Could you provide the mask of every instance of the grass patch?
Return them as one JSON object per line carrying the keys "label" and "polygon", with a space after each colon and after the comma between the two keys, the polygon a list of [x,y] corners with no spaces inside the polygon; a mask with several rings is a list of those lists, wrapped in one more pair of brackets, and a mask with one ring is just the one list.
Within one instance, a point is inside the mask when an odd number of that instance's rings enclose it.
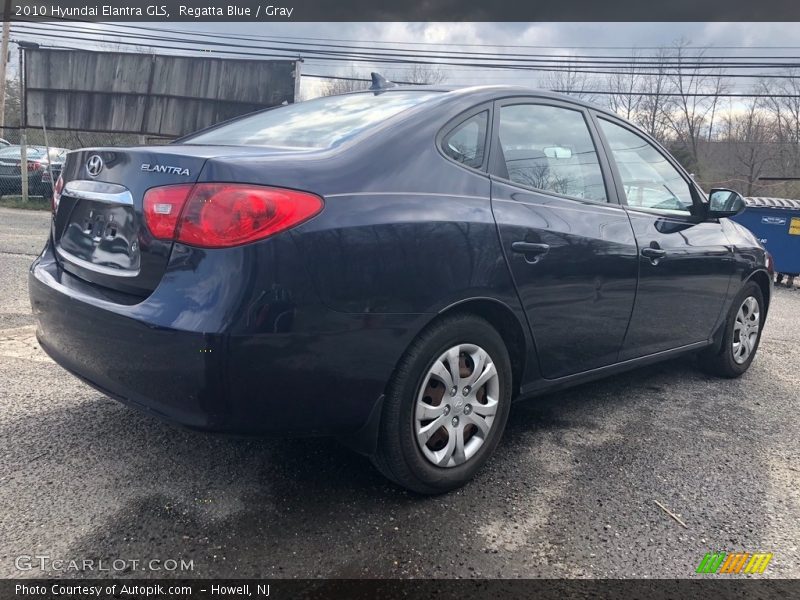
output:
{"label": "grass patch", "polygon": [[47,211],[51,210],[51,204],[50,199],[40,196],[30,196],[27,202],[23,201],[21,196],[17,195],[8,195],[0,197],[0,207],[21,209],[34,210],[40,210]]}

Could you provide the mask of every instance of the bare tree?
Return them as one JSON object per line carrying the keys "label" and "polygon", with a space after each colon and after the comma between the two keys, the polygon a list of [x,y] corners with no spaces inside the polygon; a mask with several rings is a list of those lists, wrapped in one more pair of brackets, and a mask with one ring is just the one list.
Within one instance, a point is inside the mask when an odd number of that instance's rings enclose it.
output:
{"label": "bare tree", "polygon": [[715,117],[717,112],[718,105],[723,94],[729,90],[728,82],[724,77],[724,70],[720,69],[713,80],[713,84],[711,102],[711,111],[708,126],[707,138],[709,142],[713,139],[714,129],[713,131]]}
{"label": "bare tree", "polygon": [[788,77],[768,81],[762,80],[757,88],[758,92],[767,96],[761,100],[761,105],[769,115],[774,124],[776,141],[779,145],[780,154],[778,170],[785,176],[798,176],[800,172],[800,78],[800,69],[790,69],[785,73]]}
{"label": "bare tree", "polygon": [[638,69],[639,53],[634,51],[631,56],[630,63],[625,67],[611,74],[608,79],[608,86],[610,93],[607,97],[609,109],[629,120],[639,113],[644,98],[641,93],[642,79]]}
{"label": "bare tree", "polygon": [[668,48],[660,48],[650,57],[655,64],[648,69],[648,74],[640,77],[640,88],[642,95],[637,111],[632,117],[633,121],[654,138],[662,142],[666,142],[668,127],[667,120],[665,116],[665,111],[671,86],[668,70],[665,60],[669,53]]}
{"label": "bare tree", "polygon": [[591,102],[595,101],[596,97],[591,91],[595,84],[591,76],[578,68],[579,64],[572,62],[568,62],[558,70],[548,71],[540,78],[540,87],[548,90],[564,92],[579,99]]}
{"label": "bare tree", "polygon": [[717,76],[709,75],[704,67],[704,48],[693,53],[689,49],[689,41],[681,40],[674,44],[669,54],[671,61],[669,68],[669,77],[674,95],[663,111],[671,132],[687,153],[690,165],[685,165],[696,171],[699,170],[698,146],[709,120],[709,116],[716,110],[717,100],[723,81],[721,73]]}
{"label": "bare tree", "polygon": [[762,99],[762,106],[770,112],[776,123],[779,141],[787,142],[800,143],[800,78],[800,70],[793,68],[785,72],[786,78],[777,78],[770,81],[761,80],[757,91],[769,97]]}
{"label": "bare tree", "polygon": [[367,89],[371,85],[370,72],[360,72],[351,67],[350,71],[340,78],[329,80],[319,96],[326,96],[337,95]]}
{"label": "bare tree", "polygon": [[753,195],[759,178],[765,170],[777,157],[777,146],[770,142],[774,141],[774,124],[764,110],[760,109],[754,97],[742,114],[730,114],[723,119],[724,135],[724,141],[730,146],[732,155],[736,162],[732,167],[734,176],[743,179],[746,183],[745,195]]}
{"label": "bare tree", "polygon": [[391,80],[410,84],[425,85],[435,85],[446,81],[448,76],[441,66],[415,63],[409,67],[402,71],[390,72],[388,78]]}

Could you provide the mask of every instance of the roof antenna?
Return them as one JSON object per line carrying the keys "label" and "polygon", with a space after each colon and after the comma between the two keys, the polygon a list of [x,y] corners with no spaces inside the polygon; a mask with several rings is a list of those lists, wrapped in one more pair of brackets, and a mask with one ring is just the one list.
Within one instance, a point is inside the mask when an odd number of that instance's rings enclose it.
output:
{"label": "roof antenna", "polygon": [[372,72],[371,75],[372,80],[372,84],[369,89],[372,90],[381,90],[390,88],[398,86],[397,84],[388,80],[380,74],[376,72]]}

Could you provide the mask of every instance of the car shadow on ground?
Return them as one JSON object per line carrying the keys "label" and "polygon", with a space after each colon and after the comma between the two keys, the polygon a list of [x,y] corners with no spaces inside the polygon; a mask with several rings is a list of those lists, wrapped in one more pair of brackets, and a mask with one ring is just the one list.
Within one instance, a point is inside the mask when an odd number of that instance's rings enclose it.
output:
{"label": "car shadow on ground", "polygon": [[[21,438],[16,452],[36,454],[36,467],[66,479],[48,492],[54,494],[50,515],[38,515],[39,520],[64,518],[58,513],[75,507],[69,498],[76,486],[91,489],[107,500],[104,513],[95,515],[93,528],[76,539],[70,550],[70,556],[108,558],[121,556],[193,559],[197,569],[191,573],[125,572],[130,576],[290,576],[299,574],[347,577],[396,575],[396,564],[383,565],[369,553],[357,556],[363,547],[379,551],[390,543],[394,553],[424,547],[426,542],[402,536],[411,521],[430,519],[438,513],[432,534],[458,516],[446,514],[453,506],[467,509],[494,492],[486,483],[515,471],[515,452],[521,444],[530,444],[531,430],[567,430],[576,425],[575,410],[619,410],[639,395],[662,389],[653,381],[690,377],[691,359],[679,359],[514,405],[504,441],[486,469],[461,491],[428,499],[402,490],[385,480],[366,459],[330,439],[287,439],[234,438],[180,429],[124,407],[95,393],[79,407],[37,415],[34,428],[54,432],[44,453]],[[339,555],[332,549],[345,538],[349,546]],[[320,547],[330,551],[321,557]]]}

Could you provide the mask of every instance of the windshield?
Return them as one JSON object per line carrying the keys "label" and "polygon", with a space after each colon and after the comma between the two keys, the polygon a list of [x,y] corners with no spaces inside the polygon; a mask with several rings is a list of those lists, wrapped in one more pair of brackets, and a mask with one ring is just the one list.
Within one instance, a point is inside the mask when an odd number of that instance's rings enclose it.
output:
{"label": "windshield", "polygon": [[363,93],[325,97],[280,107],[242,118],[230,123],[185,139],[182,143],[217,145],[243,145],[309,148],[329,148],[340,144],[374,125],[391,117],[434,96],[437,92],[419,91],[397,91],[377,94]]}

